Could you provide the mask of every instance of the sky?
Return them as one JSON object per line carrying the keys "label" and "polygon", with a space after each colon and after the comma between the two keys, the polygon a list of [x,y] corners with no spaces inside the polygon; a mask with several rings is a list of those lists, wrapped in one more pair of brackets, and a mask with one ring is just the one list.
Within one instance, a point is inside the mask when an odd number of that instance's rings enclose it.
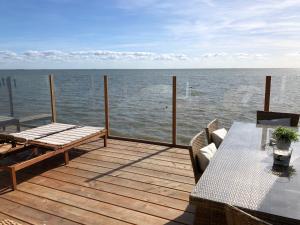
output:
{"label": "sky", "polygon": [[213,0],[44,0],[0,0],[0,69],[68,69],[141,68],[241,68],[300,67],[300,0],[243,0],[237,1]]}

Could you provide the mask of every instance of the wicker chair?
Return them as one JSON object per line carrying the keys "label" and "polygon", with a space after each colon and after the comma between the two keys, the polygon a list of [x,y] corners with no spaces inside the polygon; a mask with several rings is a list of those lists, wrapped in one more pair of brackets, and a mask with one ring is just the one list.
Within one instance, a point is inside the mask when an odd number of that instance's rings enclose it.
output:
{"label": "wicker chair", "polygon": [[209,123],[205,129],[206,133],[207,140],[208,144],[212,143],[213,142],[212,137],[212,132],[214,132],[214,131],[219,129],[219,123],[218,119],[215,119]]}
{"label": "wicker chair", "polygon": [[194,174],[195,179],[195,183],[197,183],[201,176],[203,172],[204,171],[201,171],[199,163],[197,156],[197,151],[202,148],[206,146],[206,140],[204,131],[201,131],[201,132],[195,135],[192,139],[190,143],[189,150],[191,160]]}
{"label": "wicker chair", "polygon": [[225,211],[227,223],[227,225],[271,225],[271,224],[258,218],[251,215],[233,206],[227,205],[225,207]]}
{"label": "wicker chair", "polygon": [[263,120],[283,119],[287,118],[292,120],[291,121],[290,126],[296,127],[298,126],[299,118],[299,114],[285,113],[277,112],[273,112],[257,111],[257,124],[261,124],[260,121]]}

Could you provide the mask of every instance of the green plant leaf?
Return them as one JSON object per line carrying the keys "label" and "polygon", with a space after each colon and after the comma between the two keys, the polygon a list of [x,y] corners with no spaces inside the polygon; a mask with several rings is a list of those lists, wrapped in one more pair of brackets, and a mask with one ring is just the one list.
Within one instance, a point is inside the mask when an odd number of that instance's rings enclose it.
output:
{"label": "green plant leaf", "polygon": [[273,133],[273,137],[278,140],[283,140],[293,142],[295,142],[299,140],[299,135],[297,131],[293,129],[284,127],[277,127]]}

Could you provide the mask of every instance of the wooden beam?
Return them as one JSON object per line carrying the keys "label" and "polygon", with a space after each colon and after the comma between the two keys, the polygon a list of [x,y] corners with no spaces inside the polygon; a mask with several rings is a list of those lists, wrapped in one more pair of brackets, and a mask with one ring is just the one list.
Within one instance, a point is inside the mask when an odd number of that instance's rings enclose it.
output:
{"label": "wooden beam", "polygon": [[12,93],[11,78],[12,77],[7,77],[6,80],[7,87],[9,96],[10,110],[10,116],[13,117],[14,115],[13,99]]}
{"label": "wooden beam", "polygon": [[52,121],[53,123],[56,122],[56,101],[55,97],[54,82],[54,78],[52,74],[50,75],[49,76],[50,91],[51,103],[51,109]]}
{"label": "wooden beam", "polygon": [[176,84],[177,86],[176,81],[176,76],[173,76],[173,80],[172,87],[173,85],[172,98],[172,144],[175,145],[176,145],[176,134],[177,136],[176,128],[177,130],[176,125],[176,108],[177,110],[176,101]]}
{"label": "wooden beam", "polygon": [[110,133],[109,128],[109,104],[108,87],[108,78],[105,74],[104,79],[104,99],[105,103],[104,101],[105,111],[105,127],[107,131],[107,135],[111,134]]}
{"label": "wooden beam", "polygon": [[270,105],[270,101],[271,85],[271,76],[266,76],[265,91],[264,109],[264,111],[269,112]]}

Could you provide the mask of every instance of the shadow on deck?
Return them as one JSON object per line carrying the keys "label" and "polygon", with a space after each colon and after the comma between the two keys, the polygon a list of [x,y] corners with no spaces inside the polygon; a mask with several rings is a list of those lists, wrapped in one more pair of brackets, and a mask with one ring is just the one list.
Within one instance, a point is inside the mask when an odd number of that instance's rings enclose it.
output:
{"label": "shadow on deck", "polygon": [[11,191],[10,186],[9,175],[1,171],[0,176],[1,181],[0,188],[0,218],[10,218],[23,224],[170,224],[193,224],[194,216],[194,208],[189,203],[189,195],[194,185],[194,179],[187,149],[170,148],[163,146],[115,140],[110,139],[107,148],[102,147],[102,141],[91,142],[71,151],[70,155],[71,161],[66,167],[63,163],[63,156],[58,156],[18,172],[18,191]]}

